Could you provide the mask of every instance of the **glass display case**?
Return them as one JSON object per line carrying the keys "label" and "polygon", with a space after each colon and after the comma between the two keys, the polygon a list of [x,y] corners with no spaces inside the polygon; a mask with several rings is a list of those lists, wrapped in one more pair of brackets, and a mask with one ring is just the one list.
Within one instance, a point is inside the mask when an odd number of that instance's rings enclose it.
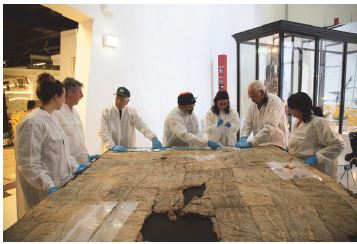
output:
{"label": "glass display case", "polygon": [[330,119],[339,133],[357,131],[357,34],[324,28],[282,20],[232,35],[237,44],[237,103],[238,111],[243,119],[248,106],[243,106],[248,103],[247,86],[253,80],[262,80],[269,91],[281,97],[285,102],[290,95],[299,91],[306,92],[313,100],[314,105],[322,108],[325,116]]}

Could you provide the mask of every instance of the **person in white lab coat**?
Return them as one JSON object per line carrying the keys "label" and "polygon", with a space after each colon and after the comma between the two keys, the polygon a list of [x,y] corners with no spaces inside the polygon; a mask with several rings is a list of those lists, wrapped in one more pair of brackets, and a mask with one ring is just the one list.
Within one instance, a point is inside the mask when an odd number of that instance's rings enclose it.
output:
{"label": "person in white lab coat", "polygon": [[182,93],[178,96],[178,106],[173,109],[168,115],[165,121],[164,125],[164,129],[163,142],[166,147],[181,146],[196,146],[203,147],[208,146],[214,150],[220,147],[218,143],[212,140],[208,140],[202,137],[200,133],[199,127],[198,120],[196,116],[193,112],[196,100],[192,93],[186,92]]}
{"label": "person in white lab coat", "polygon": [[311,98],[305,92],[299,92],[291,95],[288,99],[288,112],[296,118],[293,122],[292,127],[292,131],[289,137],[289,153],[304,160],[305,163],[315,167],[322,172],[334,178],[337,178],[337,156],[343,151],[345,146],[344,141],[340,135],[332,129],[327,119],[322,117],[322,112],[320,107],[313,107]]}
{"label": "person in white lab coat", "polygon": [[30,113],[17,125],[17,134],[15,144],[16,174],[17,206],[17,215],[19,220],[33,206],[41,201],[48,195],[56,191],[72,178],[76,174],[81,173],[87,166],[79,164],[70,154],[68,140],[64,132],[56,119],[51,115],[53,111],[60,109],[65,99],[65,91],[62,83],[49,74],[44,73],[38,76],[36,93],[41,102],[41,106]]}
{"label": "person in white lab coat", "polygon": [[82,90],[83,84],[71,77],[67,77],[63,82],[66,91],[65,102],[62,106],[60,110],[54,112],[53,115],[58,118],[59,123],[64,131],[69,140],[70,148],[71,155],[75,158],[77,162],[85,162],[94,160],[100,157],[97,155],[88,155],[86,146],[85,145],[85,141],[82,120],[81,122],[80,116],[74,106],[78,104],[80,100],[83,96]]}
{"label": "person in white lab coat", "polygon": [[[235,146],[239,148],[248,148],[256,146],[276,145],[284,149],[286,149],[288,145],[288,131],[287,118],[283,101],[277,96],[268,92],[261,81],[253,81],[248,87],[248,95],[254,103],[249,104],[248,112],[245,118],[241,132],[241,138]],[[248,137],[253,131],[253,138],[248,141]]]}
{"label": "person in white lab coat", "polygon": [[115,100],[115,105],[104,109],[101,114],[99,134],[101,145],[101,151],[104,152],[110,150],[114,152],[127,152],[129,147],[136,147],[136,136],[135,129],[137,129],[147,138],[152,141],[152,145],[153,149],[165,150],[158,138],[146,125],[135,109],[127,106],[130,98],[130,91],[124,87],[119,87],[114,95],[116,95]]}
{"label": "person in white lab coat", "polygon": [[208,139],[213,140],[218,142],[224,146],[234,146],[237,140],[237,133],[240,129],[240,121],[238,112],[230,108],[229,96],[227,91],[218,91],[214,99],[214,104],[211,108],[206,114],[205,121],[205,132]]}

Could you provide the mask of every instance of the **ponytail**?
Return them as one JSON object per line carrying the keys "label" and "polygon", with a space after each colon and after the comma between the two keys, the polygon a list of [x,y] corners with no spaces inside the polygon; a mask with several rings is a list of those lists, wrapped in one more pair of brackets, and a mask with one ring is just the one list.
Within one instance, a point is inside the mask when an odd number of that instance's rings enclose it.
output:
{"label": "ponytail", "polygon": [[322,109],[319,107],[313,107],[312,110],[314,114],[315,115],[319,117],[324,117],[323,114]]}

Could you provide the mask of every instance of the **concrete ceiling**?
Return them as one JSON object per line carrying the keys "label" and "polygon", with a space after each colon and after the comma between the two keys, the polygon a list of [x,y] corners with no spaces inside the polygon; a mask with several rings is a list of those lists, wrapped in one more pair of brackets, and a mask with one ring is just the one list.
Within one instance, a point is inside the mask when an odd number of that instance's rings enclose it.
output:
{"label": "concrete ceiling", "polygon": [[60,54],[60,32],[66,30],[78,28],[78,23],[69,19],[54,11],[48,8],[38,4],[3,4],[3,53],[4,67],[9,67],[28,66],[30,63],[30,54],[47,56]]}

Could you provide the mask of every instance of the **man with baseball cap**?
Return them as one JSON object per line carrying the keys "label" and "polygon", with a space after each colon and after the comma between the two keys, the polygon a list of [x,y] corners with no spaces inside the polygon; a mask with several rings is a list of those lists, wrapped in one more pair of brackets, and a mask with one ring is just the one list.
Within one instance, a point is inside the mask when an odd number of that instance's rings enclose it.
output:
{"label": "man with baseball cap", "polygon": [[216,142],[209,140],[205,139],[200,135],[199,126],[198,120],[196,116],[193,112],[196,101],[196,99],[191,92],[186,92],[182,93],[178,96],[178,106],[173,109],[168,115],[165,121],[164,127],[164,131],[163,142],[166,147],[179,146],[207,146],[207,145],[213,149],[216,149],[221,146]]}
{"label": "man with baseball cap", "polygon": [[138,129],[144,136],[152,141],[153,149],[165,150],[161,143],[157,138],[157,137],[147,126],[134,108],[126,106],[128,104],[130,97],[130,91],[124,87],[119,87],[114,95],[116,95],[115,100],[115,105],[104,109],[101,115],[101,119],[99,133],[101,144],[101,148],[102,152],[110,150],[114,152],[124,152],[128,151],[128,147],[136,147],[136,136],[135,129]]}

